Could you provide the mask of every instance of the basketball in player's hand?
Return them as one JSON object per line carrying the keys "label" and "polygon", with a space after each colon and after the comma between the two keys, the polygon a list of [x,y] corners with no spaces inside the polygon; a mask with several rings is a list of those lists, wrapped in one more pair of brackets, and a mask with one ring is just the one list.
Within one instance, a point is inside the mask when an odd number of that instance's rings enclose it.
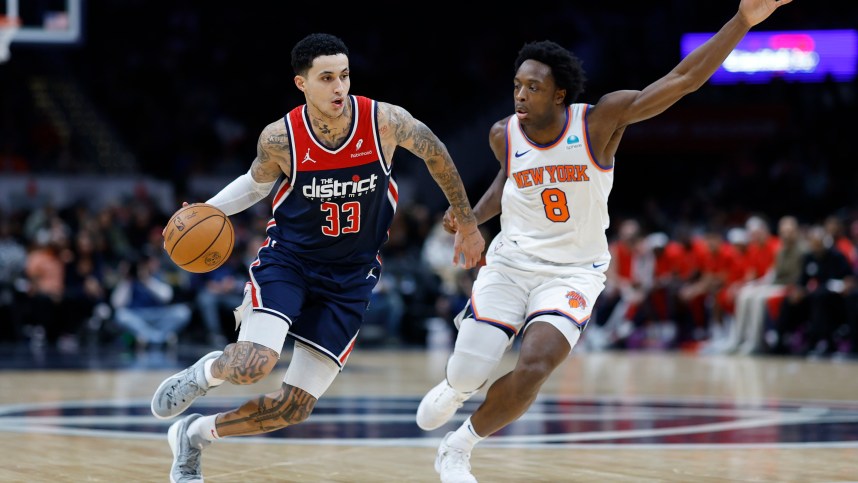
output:
{"label": "basketball in player's hand", "polygon": [[182,207],[173,214],[164,231],[164,247],[172,260],[181,268],[193,273],[203,273],[211,271],[222,265],[231,254],[234,244],[234,230],[228,216],[215,206],[203,203],[195,203]]}

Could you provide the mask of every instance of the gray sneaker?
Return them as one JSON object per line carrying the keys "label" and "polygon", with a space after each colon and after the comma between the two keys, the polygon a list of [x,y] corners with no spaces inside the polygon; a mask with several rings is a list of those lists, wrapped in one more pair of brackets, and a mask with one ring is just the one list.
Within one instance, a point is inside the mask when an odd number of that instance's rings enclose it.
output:
{"label": "gray sneaker", "polygon": [[219,357],[223,351],[213,351],[204,356],[188,368],[165,379],[156,390],[151,403],[152,414],[158,419],[167,419],[177,416],[186,410],[195,399],[206,394],[209,388],[204,371],[205,361]]}
{"label": "gray sneaker", "polygon": [[187,430],[190,424],[201,416],[201,414],[192,414],[172,424],[168,431],[168,440],[173,456],[173,461],[170,474],[170,483],[203,483],[203,478],[201,468],[201,448],[209,445],[208,441],[198,443],[199,447],[193,444],[187,434]]}

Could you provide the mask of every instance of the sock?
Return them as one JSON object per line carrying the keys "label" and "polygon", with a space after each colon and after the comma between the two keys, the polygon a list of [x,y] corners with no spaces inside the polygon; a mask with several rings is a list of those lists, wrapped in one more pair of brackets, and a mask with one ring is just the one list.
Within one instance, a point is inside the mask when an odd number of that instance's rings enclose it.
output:
{"label": "sock", "polygon": [[199,417],[189,425],[187,431],[188,436],[192,445],[201,448],[220,438],[217,431],[215,422],[217,415]]}
{"label": "sock", "polygon": [[450,446],[470,452],[477,443],[485,439],[485,437],[479,436],[473,428],[470,417],[450,436],[446,443]]}
{"label": "sock", "polygon": [[210,387],[215,387],[223,383],[226,380],[216,378],[212,375],[211,368],[212,365],[216,359],[210,359],[204,363],[204,371],[207,382]]}

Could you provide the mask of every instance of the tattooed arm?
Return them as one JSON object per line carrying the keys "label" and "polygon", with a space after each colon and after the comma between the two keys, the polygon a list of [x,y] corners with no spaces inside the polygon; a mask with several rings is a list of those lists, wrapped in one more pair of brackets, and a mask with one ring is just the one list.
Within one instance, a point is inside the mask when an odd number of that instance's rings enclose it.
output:
{"label": "tattooed arm", "polygon": [[481,260],[485,242],[480,232],[463,184],[455,165],[443,143],[425,124],[415,118],[403,108],[390,104],[379,102],[378,107],[379,128],[384,146],[402,146],[423,160],[432,176],[447,198],[458,227],[454,244],[454,264],[459,264],[460,254],[464,255],[464,268],[475,267]]}
{"label": "tattooed arm", "polygon": [[257,154],[249,171],[236,179],[224,188],[216,195],[206,202],[219,208],[227,215],[232,215],[248,208],[268,195],[281,173],[289,173],[291,168],[290,147],[284,124],[281,120],[268,125],[261,133],[257,145]]}
{"label": "tattooed arm", "polygon": [[282,119],[270,124],[261,132],[257,145],[257,156],[251,167],[251,172],[254,180],[260,183],[273,182],[277,180],[281,174],[286,174],[287,181],[292,182],[289,178],[291,171],[291,147],[285,125]]}

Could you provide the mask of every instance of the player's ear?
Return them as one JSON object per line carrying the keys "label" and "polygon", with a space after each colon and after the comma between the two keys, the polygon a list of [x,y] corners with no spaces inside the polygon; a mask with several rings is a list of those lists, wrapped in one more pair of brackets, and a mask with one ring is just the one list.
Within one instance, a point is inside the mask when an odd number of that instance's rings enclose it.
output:
{"label": "player's ear", "polygon": [[298,89],[303,92],[305,91],[305,78],[299,75],[295,75],[294,80],[295,84]]}
{"label": "player's ear", "polygon": [[566,96],[566,89],[556,89],[555,94],[555,102],[558,104],[563,104]]}

